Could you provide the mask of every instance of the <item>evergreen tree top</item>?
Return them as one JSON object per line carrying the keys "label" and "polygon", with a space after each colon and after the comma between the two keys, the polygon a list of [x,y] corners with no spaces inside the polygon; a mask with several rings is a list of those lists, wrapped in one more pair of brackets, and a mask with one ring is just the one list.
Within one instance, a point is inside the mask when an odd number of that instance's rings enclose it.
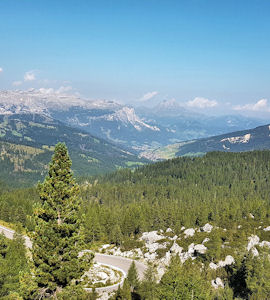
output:
{"label": "evergreen tree top", "polygon": [[79,187],[73,178],[71,168],[71,160],[69,157],[67,147],[62,143],[57,143],[49,168],[49,174],[42,183],[38,186],[41,202],[36,208],[34,218],[35,226],[35,230],[32,235],[33,246],[32,251],[34,266],[33,274],[35,274],[34,280],[37,284],[39,288],[35,295],[46,292],[51,296],[64,289],[69,288],[71,284],[75,282],[79,283],[82,275],[90,266],[89,263],[93,257],[78,256],[84,245],[84,238],[82,224],[82,217],[80,213],[81,200],[79,196]]}

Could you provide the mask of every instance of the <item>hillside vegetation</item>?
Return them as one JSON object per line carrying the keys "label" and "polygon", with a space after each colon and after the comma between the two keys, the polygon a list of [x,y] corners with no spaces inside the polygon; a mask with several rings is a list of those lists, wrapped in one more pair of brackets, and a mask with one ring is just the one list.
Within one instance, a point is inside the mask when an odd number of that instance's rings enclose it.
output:
{"label": "hillside vegetation", "polygon": [[178,232],[182,226],[200,226],[210,221],[218,225],[225,225],[229,222],[239,222],[252,213],[256,219],[262,220],[268,218],[270,205],[269,196],[269,183],[270,151],[257,151],[242,153],[229,153],[213,152],[202,157],[192,158],[178,158],[142,167],[133,172],[129,170],[121,170],[113,174],[98,178],[93,185],[86,187],[83,193],[92,208],[88,211],[99,213],[110,211],[111,219],[115,214],[115,220],[121,226],[124,233],[130,235],[151,229],[165,229],[169,226]]}
{"label": "hillside vegetation", "polygon": [[[9,183],[10,186],[20,187],[21,186],[30,186],[43,179],[48,169],[48,165],[54,149],[54,145],[59,142],[65,142],[69,148],[69,152],[73,162],[73,169],[76,176],[103,174],[107,172],[111,172],[124,167],[135,167],[144,164],[146,160],[140,159],[135,155],[99,138],[93,136],[83,131],[69,127],[60,122],[45,116],[33,114],[15,114],[11,115],[0,115],[0,169],[1,167],[0,179]],[[42,144],[40,141],[42,136]]]}
{"label": "hillside vegetation", "polygon": [[[187,295],[193,290],[196,296],[201,294],[201,299],[270,299],[270,288],[268,283],[270,279],[269,269],[270,227],[270,187],[269,183],[270,151],[255,151],[241,153],[231,153],[213,152],[201,157],[192,158],[184,157],[141,167],[134,171],[126,169],[102,176],[86,178],[81,185],[81,194],[83,201],[81,209],[84,214],[85,242],[93,249],[124,256],[132,257],[151,262],[153,275],[157,269],[157,276],[161,281],[157,286],[154,282],[150,288],[146,282],[136,291],[137,296],[147,294],[152,287],[158,295],[171,293],[175,275],[179,286],[176,294],[181,292],[186,284],[193,283],[187,290]],[[33,204],[39,201],[35,189],[8,190],[3,186],[0,198],[0,219],[12,223],[21,223],[29,229],[33,230],[33,222],[26,215],[32,215]],[[181,264],[173,259],[168,269],[169,259],[178,253]],[[110,244],[105,248],[100,246],[105,243]],[[162,299],[156,296],[151,299]]]}

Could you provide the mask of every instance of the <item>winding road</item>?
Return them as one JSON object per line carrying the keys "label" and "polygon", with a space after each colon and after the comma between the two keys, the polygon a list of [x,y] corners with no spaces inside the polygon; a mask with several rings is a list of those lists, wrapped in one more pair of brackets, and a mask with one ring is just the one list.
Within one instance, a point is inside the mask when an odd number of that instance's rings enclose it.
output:
{"label": "winding road", "polygon": [[[128,270],[130,266],[133,261],[132,259],[125,258],[118,256],[95,253],[95,261],[101,264],[107,265],[119,270],[123,273],[124,277],[126,277]],[[15,231],[11,229],[4,226],[0,225],[0,233],[4,234],[7,238],[12,239],[14,235]],[[138,273],[140,279],[143,279],[143,275],[146,269],[145,265],[137,261],[134,261],[137,269]],[[119,284],[114,284],[116,285],[108,286],[109,287],[96,288],[96,291],[105,291],[109,292],[117,289]],[[30,239],[26,236],[24,236],[25,240],[25,246],[29,248],[32,248],[32,244]],[[123,279],[122,281],[120,284],[123,284]],[[85,289],[88,290],[92,290],[90,289]]]}

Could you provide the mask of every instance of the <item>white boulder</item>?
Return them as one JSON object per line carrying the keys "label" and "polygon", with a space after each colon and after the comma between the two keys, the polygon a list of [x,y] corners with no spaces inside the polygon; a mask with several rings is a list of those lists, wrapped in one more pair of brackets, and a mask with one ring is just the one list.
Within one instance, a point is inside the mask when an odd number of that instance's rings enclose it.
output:
{"label": "white boulder", "polygon": [[143,257],[143,253],[141,249],[140,248],[136,248],[135,247],[134,252],[136,255],[136,256],[141,257]]}
{"label": "white boulder", "polygon": [[195,234],[195,230],[192,228],[188,228],[190,229],[186,229],[184,232],[185,236],[185,238],[190,237],[191,237]]}
{"label": "white boulder", "polygon": [[219,261],[218,266],[219,267],[224,267],[228,265],[230,265],[234,263],[235,263],[235,262],[234,258],[230,255],[226,256],[226,257],[224,261]]}
{"label": "white boulder", "polygon": [[149,244],[155,243],[158,240],[165,238],[163,235],[159,235],[157,231],[154,231],[150,232],[145,232],[143,233],[141,238],[139,239],[144,241]]}
{"label": "white boulder", "polygon": [[209,238],[205,238],[202,243],[203,244],[208,242],[209,241],[211,240]]}
{"label": "white boulder", "polygon": [[106,249],[110,247],[112,245],[108,244],[105,244],[100,248],[105,249]]}
{"label": "white boulder", "polygon": [[156,253],[150,253],[148,252],[144,254],[145,259],[150,260],[155,260],[157,255]]}
{"label": "white boulder", "polygon": [[167,252],[166,252],[165,256],[161,258],[160,262],[161,262],[162,265],[167,266],[169,265],[172,255],[170,251],[169,251]]}
{"label": "white boulder", "polygon": [[182,252],[183,248],[179,246],[175,241],[170,249],[170,252],[177,254],[180,254]]}
{"label": "white boulder", "polygon": [[247,251],[249,251],[255,246],[259,244],[260,239],[257,235],[253,235],[249,237],[248,240]]}
{"label": "white boulder", "polygon": [[267,227],[262,230],[266,231],[270,231],[270,226]]}
{"label": "white boulder", "polygon": [[192,258],[192,254],[187,252],[184,252],[180,254],[180,259],[182,263],[183,263],[190,258]]}
{"label": "white boulder", "polygon": [[188,253],[191,257],[193,255],[195,251],[194,246],[195,248],[195,244],[193,243],[189,245],[188,249]]}
{"label": "white boulder", "polygon": [[197,244],[196,246],[195,244],[194,250],[199,253],[202,254],[203,254],[207,251],[207,247],[202,244]]}
{"label": "white boulder", "polygon": [[157,274],[157,279],[160,280],[162,276],[163,276],[166,271],[166,267],[162,265],[158,265],[157,270],[156,268]]}
{"label": "white boulder", "polygon": [[166,233],[169,233],[173,231],[171,228],[167,228]]}
{"label": "white boulder", "polygon": [[221,279],[222,278],[217,277],[216,279],[211,281],[212,286],[216,289],[220,288],[218,287],[224,288],[224,285]]}
{"label": "white boulder", "polygon": [[212,262],[209,264],[210,269],[216,270],[217,268],[218,270],[218,265]]}
{"label": "white boulder", "polygon": [[259,254],[258,250],[254,247],[251,249],[251,253],[254,254],[252,255],[256,257],[260,255]]}
{"label": "white boulder", "polygon": [[152,243],[154,244],[148,244],[147,247],[149,252],[152,253],[156,252],[157,249],[158,251],[160,244],[156,243]]}
{"label": "white boulder", "polygon": [[210,233],[212,231],[213,227],[211,224],[207,223],[200,229],[204,232]]}
{"label": "white boulder", "polygon": [[270,242],[268,241],[263,241],[258,245],[261,247],[266,247],[270,248]]}

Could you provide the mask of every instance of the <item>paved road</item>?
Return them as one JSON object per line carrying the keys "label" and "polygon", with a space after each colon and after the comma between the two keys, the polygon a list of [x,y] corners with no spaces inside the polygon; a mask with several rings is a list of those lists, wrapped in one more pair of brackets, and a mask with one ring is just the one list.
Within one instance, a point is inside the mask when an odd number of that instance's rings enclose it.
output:
{"label": "paved road", "polygon": [[[13,239],[13,238],[15,231],[6,227],[5,227],[1,225],[0,226],[0,233],[4,234],[8,239]],[[30,237],[24,236],[25,240],[25,246],[28,248],[32,248],[32,243],[29,238]]]}
{"label": "paved road", "polygon": [[[118,269],[122,272],[125,277],[131,264],[133,260],[117,256],[95,253],[95,261],[99,263],[114,267],[114,268]],[[0,225],[0,233],[3,233],[7,238],[12,239],[14,235],[15,231],[6,227]],[[143,275],[146,269],[145,265],[139,262],[135,261],[135,264],[138,271],[139,278],[143,280]],[[98,291],[112,291],[116,289],[117,289],[119,284],[111,286],[102,288],[95,289]],[[25,238],[25,243],[26,247],[31,248],[32,248],[32,244],[29,238],[30,237],[24,236]]]}
{"label": "paved road", "polygon": [[[130,266],[133,260],[125,258],[118,256],[108,255],[96,253],[95,256],[95,260],[100,263],[110,265],[114,267],[120,268],[122,270],[126,273],[127,273]],[[135,263],[138,273],[140,279],[143,279],[143,276],[146,269],[146,266],[143,264],[137,261],[135,261]]]}

